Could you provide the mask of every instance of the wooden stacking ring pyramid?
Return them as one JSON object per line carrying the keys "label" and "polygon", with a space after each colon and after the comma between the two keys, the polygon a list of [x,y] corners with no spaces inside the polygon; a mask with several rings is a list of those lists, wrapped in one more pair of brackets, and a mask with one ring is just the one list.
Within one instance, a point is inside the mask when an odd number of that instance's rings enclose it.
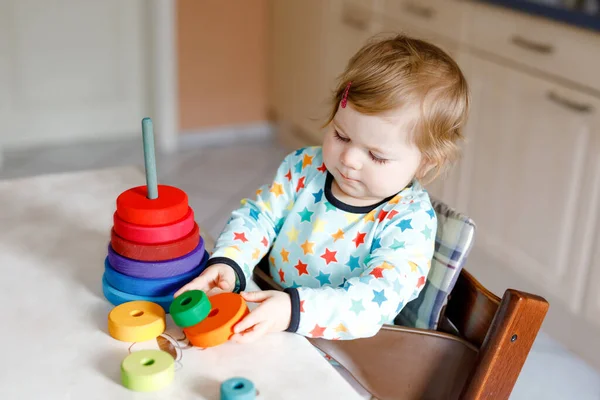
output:
{"label": "wooden stacking ring pyramid", "polygon": [[[176,187],[158,184],[154,146],[153,127],[151,118],[143,118],[142,123],[142,133],[146,180],[146,185],[133,187],[122,192],[117,197],[106,261],[103,283],[103,294],[115,306],[130,301],[155,301],[158,294],[161,300],[158,304],[168,313],[174,292],[199,275],[205,268],[208,257],[198,226],[194,219],[194,212],[189,204],[188,195],[182,190]],[[164,292],[166,278],[168,281],[169,293]],[[167,302],[163,301],[166,297],[171,299]],[[114,282],[120,283],[117,288]]]}

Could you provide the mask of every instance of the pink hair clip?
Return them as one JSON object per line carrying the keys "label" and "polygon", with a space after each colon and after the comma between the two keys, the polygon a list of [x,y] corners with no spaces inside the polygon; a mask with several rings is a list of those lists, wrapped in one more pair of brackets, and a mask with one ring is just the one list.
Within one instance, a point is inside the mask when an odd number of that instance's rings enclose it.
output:
{"label": "pink hair clip", "polygon": [[341,102],[341,107],[344,108],[346,107],[347,103],[347,98],[350,87],[352,83],[352,81],[349,81],[344,91],[343,96]]}

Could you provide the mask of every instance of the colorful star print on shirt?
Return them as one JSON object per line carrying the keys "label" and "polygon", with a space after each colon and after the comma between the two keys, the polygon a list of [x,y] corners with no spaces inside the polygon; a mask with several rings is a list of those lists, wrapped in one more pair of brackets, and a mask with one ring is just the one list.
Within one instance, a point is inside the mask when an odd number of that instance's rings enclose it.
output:
{"label": "colorful star print on shirt", "polygon": [[427,193],[416,179],[399,193],[372,206],[357,207],[346,204],[335,198],[331,190],[333,178],[323,163],[321,147],[306,147],[289,154],[278,168],[273,182],[261,187],[253,200],[244,199],[240,208],[234,211],[217,242],[208,265],[223,262],[232,266],[237,273],[240,290],[244,290],[246,280],[250,279],[254,267],[263,257],[268,256],[271,275],[290,295],[292,303],[292,318],[288,331],[311,337],[320,337],[330,339],[349,339],[372,336],[385,324],[391,323],[403,307],[418,296],[425,283],[433,253],[437,224],[436,216]]}

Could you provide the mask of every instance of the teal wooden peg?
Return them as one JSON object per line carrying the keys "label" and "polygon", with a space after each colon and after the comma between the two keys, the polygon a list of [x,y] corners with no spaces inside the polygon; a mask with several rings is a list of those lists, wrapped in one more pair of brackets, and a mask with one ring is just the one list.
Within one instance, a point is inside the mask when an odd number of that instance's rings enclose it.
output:
{"label": "teal wooden peg", "polygon": [[142,120],[143,145],[144,153],[145,169],[147,188],[147,195],[148,199],[158,199],[157,171],[156,166],[154,140],[152,120],[147,117]]}

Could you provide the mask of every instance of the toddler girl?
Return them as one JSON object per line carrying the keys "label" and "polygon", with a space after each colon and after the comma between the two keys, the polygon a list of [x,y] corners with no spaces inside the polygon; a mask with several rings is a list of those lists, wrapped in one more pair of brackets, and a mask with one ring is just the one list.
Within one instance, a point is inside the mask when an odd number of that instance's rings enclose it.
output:
{"label": "toddler girl", "polygon": [[[234,212],[217,241],[206,270],[197,278],[180,289],[175,296],[189,289],[239,291],[247,301],[262,303],[235,326],[234,340],[240,342],[254,340],[268,332],[283,331],[330,339],[351,339],[375,335],[383,324],[390,324],[406,304],[418,296],[426,281],[433,253],[437,226],[436,215],[423,184],[435,178],[456,158],[469,103],[467,83],[457,64],[438,47],[423,41],[400,35],[367,43],[350,60],[331,99],[331,109],[322,146],[301,148],[285,157],[271,183],[260,188],[255,199],[242,201],[242,206]],[[254,267],[266,255],[271,274],[285,291],[243,292]]]}

